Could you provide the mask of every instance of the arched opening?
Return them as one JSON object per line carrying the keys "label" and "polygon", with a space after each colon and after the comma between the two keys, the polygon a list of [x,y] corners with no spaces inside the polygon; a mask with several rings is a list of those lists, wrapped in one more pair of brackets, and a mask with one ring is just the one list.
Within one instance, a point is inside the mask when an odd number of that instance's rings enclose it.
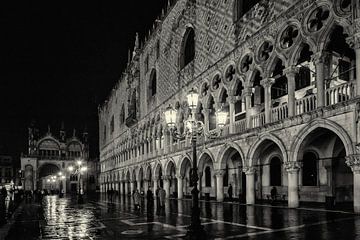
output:
{"label": "arched opening", "polygon": [[189,27],[186,30],[186,32],[183,41],[180,58],[180,69],[182,69],[187,65],[194,60],[195,56],[195,33],[193,28]]}
{"label": "arched opening", "polygon": [[[326,55],[324,55],[326,65],[325,68],[325,81],[326,89],[334,89],[326,91],[325,99],[326,105],[330,105],[350,99],[353,95],[352,89],[348,84],[356,79],[356,72],[355,68],[356,64],[355,51],[348,44],[346,40],[348,36],[344,31],[343,27],[337,25],[333,27],[333,28],[325,48]],[[344,87],[336,88],[341,85]]]}
{"label": "arched opening", "polygon": [[156,71],[157,70],[153,69],[150,76],[149,89],[149,93],[150,91],[149,97],[154,97],[156,95],[157,91],[157,76]]}
{"label": "arched opening", "polygon": [[[297,61],[297,66],[299,66],[299,70],[297,74],[296,72],[295,79],[295,89],[296,91],[310,86],[311,81],[315,81],[312,79],[311,72],[310,68],[314,69],[311,62],[311,58],[314,52],[310,51],[310,46],[307,44],[302,44],[302,49],[300,52],[299,57]],[[308,96],[306,95],[313,93],[311,92],[304,92],[306,93],[302,95],[304,96]]]}
{"label": "arched opening", "polygon": [[34,177],[34,173],[33,166],[31,165],[27,165],[25,166],[24,179],[24,189],[25,191],[29,191],[34,190],[34,180],[33,182]]}
{"label": "arched opening", "polygon": [[[202,197],[206,197],[206,199],[217,196],[216,195],[216,179],[214,175],[214,170],[213,161],[211,157],[206,153],[202,154],[199,160],[198,169],[199,173],[199,180],[198,184],[200,192],[200,196]],[[210,186],[206,186],[206,176],[204,172],[206,168],[210,168],[211,181]],[[209,181],[208,178],[207,181]]]}
{"label": "arched opening", "polygon": [[336,204],[353,202],[353,175],[351,170],[345,162],[345,145],[336,133],[326,128],[319,127],[310,132],[304,139],[299,148],[297,160],[300,162],[302,167],[300,176],[302,177],[302,185],[300,188],[300,199],[304,201],[325,202],[325,198],[332,195],[336,200]]}
{"label": "arched opening", "polygon": [[177,193],[178,190],[177,185],[176,170],[175,164],[171,161],[170,161],[167,167],[166,174],[167,178],[168,176],[169,186],[169,195],[173,197],[177,197],[178,194]]}
{"label": "arched opening", "polygon": [[208,117],[209,115],[209,122],[208,120],[209,126],[209,131],[216,129],[216,115],[215,102],[213,97],[211,96],[209,97],[208,108],[209,112]]}
{"label": "arched opening", "polygon": [[235,121],[238,121],[244,119],[246,116],[245,101],[243,98],[243,92],[244,88],[242,83],[239,79],[238,81],[235,89],[235,93],[234,95],[236,99],[235,106]]}
{"label": "arched opening", "polygon": [[209,166],[208,165],[205,169],[205,187],[211,187],[211,170]]}
{"label": "arched opening", "polygon": [[163,175],[162,168],[160,164],[158,164],[155,170],[155,178],[157,182],[157,186],[160,187],[164,188],[163,187]]}
{"label": "arched opening", "polygon": [[144,192],[145,194],[146,190],[145,188],[144,190],[144,182],[143,171],[142,166],[139,171],[138,176],[139,188],[140,192]]}
{"label": "arched opening", "polygon": [[252,84],[253,90],[251,100],[251,107],[258,106],[264,103],[265,96],[264,93],[264,89],[262,85],[260,83],[262,79],[262,78],[259,71],[257,70],[255,70],[253,82],[253,86]]}
{"label": "arched opening", "polygon": [[[229,112],[229,105],[228,98],[228,94],[226,89],[223,89],[223,91],[221,93],[219,101],[221,105],[222,110],[226,112]],[[227,120],[225,124],[229,124],[229,117],[228,115]],[[216,118],[215,120],[215,129],[216,127]]]}
{"label": "arched opening", "polygon": [[133,194],[131,192],[130,180],[131,182],[130,173],[131,172],[127,171],[126,178],[126,180],[125,178],[127,184],[125,184],[125,187],[127,187],[126,192],[127,190],[128,195],[129,195]]}
{"label": "arched opening", "polygon": [[281,186],[281,178],[282,174],[281,170],[282,164],[280,158],[275,156],[270,161],[270,185],[273,186]]}
{"label": "arched opening", "polygon": [[[42,165],[38,171],[39,173],[38,177],[39,176],[37,185],[37,189],[45,189],[49,192],[53,192],[61,190],[60,189],[60,181],[51,181],[53,180],[49,178],[52,176],[57,176],[60,171],[60,168],[54,164],[46,164]],[[71,182],[71,191],[73,188],[76,193],[77,187],[77,182]],[[72,185],[76,185],[73,187]]]}
{"label": "arched opening", "polygon": [[287,187],[282,187],[287,185],[287,174],[284,174],[281,170],[284,157],[280,147],[276,142],[270,139],[265,139],[256,147],[254,154],[255,155],[250,158],[259,160],[253,163],[256,169],[255,176],[255,181],[256,199],[268,199],[268,196],[270,196],[272,186],[277,186],[277,193],[280,195],[287,195]]}
{"label": "arched opening", "polygon": [[191,181],[191,171],[192,167],[191,162],[188,158],[184,158],[182,162],[180,168],[180,175],[184,177],[183,184],[183,190],[182,188],[185,197],[190,197],[191,195],[192,186]]}
{"label": "arched opening", "polygon": [[228,189],[230,185],[232,186],[233,194],[235,198],[239,197],[241,201],[245,201],[246,195],[246,182],[244,183],[243,173],[242,168],[242,161],[240,153],[234,148],[230,146],[225,152],[221,161],[220,168],[225,171],[223,177],[223,183],[222,190],[227,198],[228,196]]}
{"label": "arched opening", "polygon": [[[287,95],[287,78],[285,74],[283,74],[283,71],[285,67],[281,59],[277,58],[276,61],[274,68],[272,71],[272,78],[276,79],[275,80],[275,81],[271,88],[271,99],[277,99],[286,95]],[[275,107],[280,104],[280,100],[279,99],[276,103],[275,101],[274,107]]]}

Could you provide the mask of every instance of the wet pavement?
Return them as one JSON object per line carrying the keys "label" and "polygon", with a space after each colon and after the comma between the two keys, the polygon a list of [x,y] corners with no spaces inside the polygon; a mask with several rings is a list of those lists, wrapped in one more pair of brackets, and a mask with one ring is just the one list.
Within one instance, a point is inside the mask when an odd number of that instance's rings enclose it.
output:
{"label": "wet pavement", "polygon": [[[134,210],[131,197],[115,197],[114,204],[110,204],[104,195],[87,198],[84,204],[77,204],[76,198],[51,196],[45,197],[42,204],[31,203],[22,206],[22,210],[11,229],[6,239],[183,239],[186,233],[186,227],[190,224],[191,200],[168,200],[164,210],[159,211],[156,207],[151,212],[146,209],[146,202],[142,202],[143,208],[139,211]],[[201,201],[201,220],[209,239],[360,239],[360,215],[356,215],[351,212],[341,211],[330,211],[319,208],[310,208],[290,209],[280,206],[268,206],[264,205],[248,206],[236,203],[227,203],[205,202]]]}

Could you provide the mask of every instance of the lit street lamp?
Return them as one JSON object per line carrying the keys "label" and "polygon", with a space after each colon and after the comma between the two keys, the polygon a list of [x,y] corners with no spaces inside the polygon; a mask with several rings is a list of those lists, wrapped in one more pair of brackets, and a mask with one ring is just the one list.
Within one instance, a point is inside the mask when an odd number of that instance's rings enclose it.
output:
{"label": "lit street lamp", "polygon": [[191,180],[193,187],[192,192],[192,203],[191,222],[186,235],[188,239],[206,239],[206,233],[203,228],[201,224],[200,217],[199,198],[198,197],[199,191],[197,187],[197,183],[199,179],[197,169],[197,159],[196,144],[198,135],[206,134],[210,138],[217,137],[221,135],[222,128],[225,124],[227,120],[227,112],[221,111],[216,112],[217,125],[219,126],[220,131],[213,131],[209,133],[204,127],[204,122],[196,120],[195,114],[198,102],[199,95],[193,88],[187,96],[188,105],[191,111],[191,115],[190,115],[188,120],[185,122],[186,130],[184,134],[180,134],[175,127],[176,124],[177,110],[170,106],[164,111],[165,116],[165,120],[173,136],[178,139],[183,138],[187,136],[191,137],[192,152],[193,158],[193,162]]}
{"label": "lit street lamp", "polygon": [[81,186],[81,175],[88,170],[86,166],[83,166],[83,162],[81,160],[77,160],[75,166],[70,166],[68,167],[68,171],[72,174],[77,174],[78,184],[78,203],[83,203],[83,186]]}

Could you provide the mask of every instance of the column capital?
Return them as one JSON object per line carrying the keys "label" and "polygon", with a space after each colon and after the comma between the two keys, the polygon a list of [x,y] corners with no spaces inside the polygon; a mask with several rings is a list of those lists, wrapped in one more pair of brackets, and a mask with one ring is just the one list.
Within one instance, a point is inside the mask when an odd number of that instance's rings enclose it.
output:
{"label": "column capital", "polygon": [[265,88],[270,87],[275,83],[275,79],[273,78],[266,78],[262,80],[261,79],[260,84]]}
{"label": "column capital", "polygon": [[295,77],[295,75],[299,72],[299,68],[294,65],[292,65],[288,67],[283,70],[283,73],[289,77],[289,76],[291,77]]}
{"label": "column capital", "polygon": [[360,33],[355,33],[354,35],[347,38],[346,37],[346,42],[348,43],[350,47],[356,49],[360,49]]}
{"label": "column capital", "polygon": [[316,64],[321,63],[327,63],[328,60],[329,62],[329,57],[332,55],[328,52],[324,51],[319,51],[321,52],[314,53],[311,58],[312,59],[310,60]]}
{"label": "column capital", "polygon": [[225,174],[225,170],[216,170],[215,173],[216,178],[217,177],[221,177]]}
{"label": "column capital", "polygon": [[182,180],[186,177],[183,175],[180,174],[176,175],[176,178],[180,179],[181,180]]}
{"label": "column capital", "polygon": [[360,174],[360,154],[352,154],[354,155],[350,155],[346,157],[346,164],[350,167],[353,172],[353,173],[357,173]]}
{"label": "column capital", "polygon": [[243,172],[247,175],[251,175],[255,174],[255,170],[256,171],[255,167],[251,166],[244,166],[243,168]]}
{"label": "column capital", "polygon": [[168,181],[172,179],[170,175],[164,175],[162,179],[166,181]]}
{"label": "column capital", "polygon": [[292,173],[297,173],[300,169],[299,163],[295,161],[292,161],[284,163],[285,164],[285,168],[287,172]]}
{"label": "column capital", "polygon": [[235,104],[237,100],[237,97],[235,96],[228,96],[228,98],[227,99],[230,104]]}
{"label": "column capital", "polygon": [[253,92],[252,87],[245,87],[242,94],[243,97],[251,96]]}

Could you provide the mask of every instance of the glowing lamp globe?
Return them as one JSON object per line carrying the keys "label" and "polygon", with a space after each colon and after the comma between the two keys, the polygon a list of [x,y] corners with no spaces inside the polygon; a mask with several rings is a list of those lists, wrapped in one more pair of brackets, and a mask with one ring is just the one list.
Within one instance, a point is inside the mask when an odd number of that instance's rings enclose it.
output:
{"label": "glowing lamp globe", "polygon": [[74,167],[73,166],[69,166],[68,169],[71,173],[74,169]]}
{"label": "glowing lamp globe", "polygon": [[177,110],[173,108],[169,105],[166,109],[164,113],[165,115],[165,119],[167,126],[171,129],[175,127],[176,122]]}
{"label": "glowing lamp globe", "polygon": [[194,109],[196,109],[198,102],[199,94],[193,89],[188,93],[187,98],[187,100],[189,108],[193,110]]}

